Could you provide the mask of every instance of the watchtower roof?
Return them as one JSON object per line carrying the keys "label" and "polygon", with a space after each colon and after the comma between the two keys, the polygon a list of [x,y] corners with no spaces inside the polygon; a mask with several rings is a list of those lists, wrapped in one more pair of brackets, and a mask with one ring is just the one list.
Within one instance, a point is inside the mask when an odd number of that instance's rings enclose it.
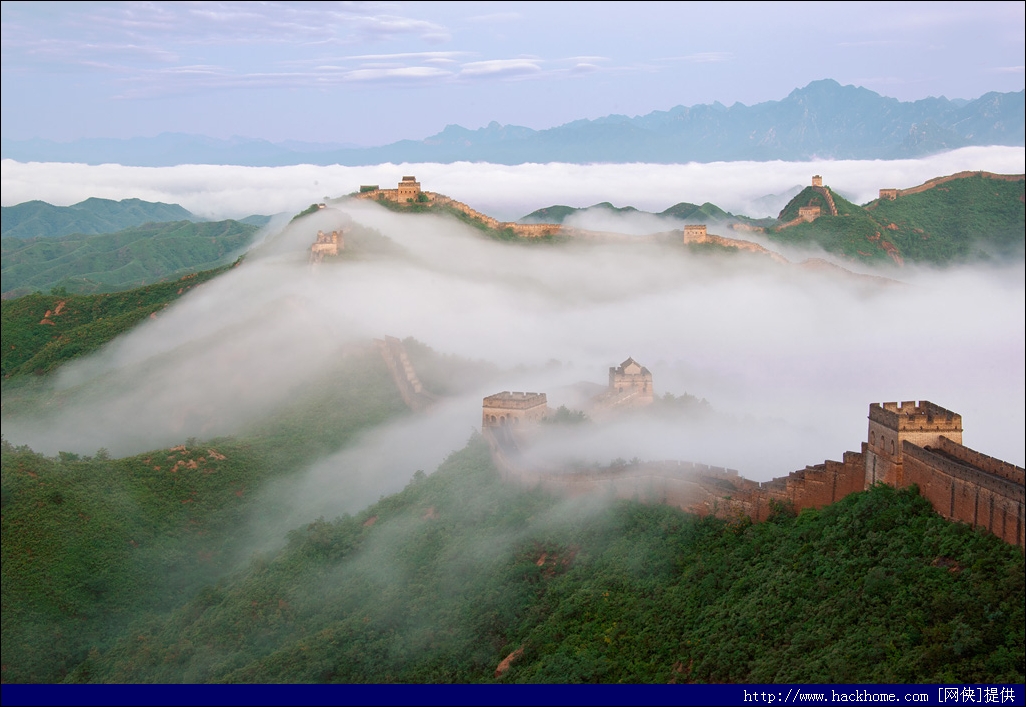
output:
{"label": "watchtower roof", "polygon": [[648,374],[649,370],[637,362],[631,357],[628,357],[625,361],[624,360],[616,370],[617,372],[623,374],[629,366],[637,366],[642,374]]}

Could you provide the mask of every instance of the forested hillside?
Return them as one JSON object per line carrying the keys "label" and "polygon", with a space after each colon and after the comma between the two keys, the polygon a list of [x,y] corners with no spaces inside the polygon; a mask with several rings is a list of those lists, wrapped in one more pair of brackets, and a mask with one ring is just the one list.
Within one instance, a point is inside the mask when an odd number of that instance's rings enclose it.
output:
{"label": "forested hillside", "polygon": [[36,200],[2,208],[2,238],[17,238],[56,237],[73,234],[87,234],[111,233],[152,222],[165,222],[186,220],[203,221],[176,203],[149,202],[134,198],[117,201],[93,197],[70,206],[63,207]]}
{"label": "forested hillside", "polygon": [[227,219],[219,222],[178,221],[163,223],[148,223],[112,233],[88,235],[76,234],[59,237],[5,238],[2,242],[3,267],[0,288],[6,297],[59,288],[75,293],[108,292],[142,286],[225,264],[249,244],[259,227]]}
{"label": "forested hillside", "polygon": [[216,581],[240,562],[247,563],[262,525],[250,523],[255,516],[266,521],[277,508],[274,497],[261,495],[267,482],[287,480],[324,455],[350,444],[360,432],[408,413],[381,359],[373,349],[328,369],[311,385],[296,392],[293,403],[236,439],[182,440],[181,445],[114,460],[103,449],[88,457],[64,452],[51,459],[3,441],[0,468],[2,484],[2,645],[4,682],[58,682],[118,641],[137,620],[164,616],[214,588]]}
{"label": "forested hillside", "polygon": [[[937,264],[1022,258],[1026,250],[1026,180],[993,179],[978,174],[952,180],[918,193],[899,196],[896,200],[881,199],[862,206],[852,204],[828,188],[838,211],[838,216],[831,215],[823,195],[810,186],[792,199],[777,218],[781,225],[766,229],[771,240],[791,245],[818,246],[829,252],[868,262],[916,262]],[[821,206],[821,215],[812,222],[786,226],[796,217],[801,206]]]}
{"label": "forested hillside", "polygon": [[[938,517],[914,491],[876,487],[825,509],[794,516],[783,509],[768,523],[698,519],[669,508],[628,503],[575,505],[499,482],[483,440],[476,438],[429,476],[417,474],[406,489],[351,517],[320,519],[290,533],[287,547],[219,580],[156,591],[146,609],[124,610],[93,640],[58,638],[57,627],[122,605],[117,588],[147,586],[149,566],[132,564],[139,555],[153,557],[155,536],[189,552],[172,554],[187,564],[201,564],[204,552],[219,552],[234,511],[221,518],[242,478],[225,467],[237,458],[222,442],[121,461],[122,474],[74,474],[74,462],[35,461],[24,451],[5,454],[4,585],[20,587],[18,595],[4,598],[4,648],[8,679],[38,679],[51,651],[63,649],[60,675],[72,681],[385,682],[509,681],[514,682],[1021,682],[1023,678],[1024,568],[1021,550]],[[117,526],[118,486],[134,475],[159,524]],[[173,476],[160,466],[201,458],[197,470]],[[93,528],[107,531],[102,557],[86,540]],[[51,544],[38,534],[61,523],[72,524]],[[92,488],[101,506],[79,507]],[[185,518],[206,519],[185,533]],[[193,548],[199,527],[210,533]],[[161,612],[176,597],[180,608]],[[183,511],[179,498],[197,502]]]}
{"label": "forested hillside", "polygon": [[227,270],[227,266],[186,276],[178,280],[116,293],[93,295],[76,295],[63,292],[47,294],[37,293],[0,302],[0,320],[2,324],[2,352],[0,356],[0,374],[5,379],[31,373],[43,374],[76,357],[89,353],[153,315],[190,290]]}

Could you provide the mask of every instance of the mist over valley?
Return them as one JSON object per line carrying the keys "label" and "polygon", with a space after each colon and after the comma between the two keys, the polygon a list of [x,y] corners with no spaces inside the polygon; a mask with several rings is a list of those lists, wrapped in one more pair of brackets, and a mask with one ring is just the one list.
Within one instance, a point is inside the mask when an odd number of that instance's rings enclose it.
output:
{"label": "mist over valley", "polygon": [[[301,704],[304,686],[338,683],[337,701],[355,700],[352,684],[643,683],[677,687],[674,699],[695,701],[694,683],[735,691],[758,684],[993,685],[1014,702],[1026,675],[1026,434],[1026,195],[1020,3],[828,5],[797,13],[791,5],[573,4],[40,4],[3,2],[0,318],[0,503],[2,511],[0,638],[5,702],[46,702],[40,691],[83,683],[154,685],[166,702],[176,685],[279,683]],[[608,693],[600,699],[644,704],[644,693]]]}

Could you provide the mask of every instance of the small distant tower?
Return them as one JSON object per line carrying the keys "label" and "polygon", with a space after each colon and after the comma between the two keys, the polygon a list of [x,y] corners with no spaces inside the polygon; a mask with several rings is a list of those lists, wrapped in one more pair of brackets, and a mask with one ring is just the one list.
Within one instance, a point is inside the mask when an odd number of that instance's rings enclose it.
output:
{"label": "small distant tower", "polygon": [[896,200],[898,195],[898,190],[895,188],[881,188],[879,191],[879,200]]}
{"label": "small distant tower", "polygon": [[868,441],[865,452],[866,473],[865,482],[867,487],[880,481],[899,488],[905,486],[902,465],[902,443],[906,440],[920,447],[935,446],[941,435],[958,444],[962,444],[962,419],[960,415],[928,401],[904,401],[899,404],[895,402],[875,403],[870,406],[869,417]]}
{"label": "small distant tower", "polygon": [[803,206],[805,207],[799,207],[798,217],[807,222],[812,222],[821,215],[821,206]]}
{"label": "small distant tower", "polygon": [[812,187],[822,187],[823,183],[822,176],[820,175],[814,175],[812,178]]}
{"label": "small distant tower", "polygon": [[683,231],[683,241],[685,244],[692,243],[704,243],[707,239],[707,225],[703,224],[696,224],[692,225],[685,225]]}
{"label": "small distant tower", "polygon": [[402,180],[398,185],[398,193],[397,195],[399,203],[404,203],[408,201],[416,201],[421,192],[421,185],[417,181],[415,176],[403,176]]}

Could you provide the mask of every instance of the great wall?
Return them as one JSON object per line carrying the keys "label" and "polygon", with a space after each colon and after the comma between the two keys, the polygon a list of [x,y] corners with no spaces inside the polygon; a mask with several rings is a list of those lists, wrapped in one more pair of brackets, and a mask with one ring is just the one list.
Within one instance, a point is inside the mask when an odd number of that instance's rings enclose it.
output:
{"label": "great wall", "polygon": [[[646,236],[632,236],[620,233],[586,230],[555,223],[524,223],[500,221],[446,195],[422,190],[415,176],[405,175],[395,189],[383,189],[376,185],[364,185],[352,196],[357,199],[406,205],[422,204],[428,207],[442,207],[455,212],[487,229],[527,239],[559,237],[568,239],[610,242],[680,242],[686,245],[709,245],[767,256],[780,264],[791,264],[786,258],[760,244],[748,240],[726,237],[710,233],[706,224],[685,224],[682,229],[650,234]],[[964,171],[955,174],[932,179],[918,186],[905,189],[883,188],[879,190],[879,199],[866,206],[871,209],[882,200],[920,193],[954,180],[976,176],[1003,181],[1019,181],[1025,178],[1022,174],[1005,175],[981,171]],[[317,241],[311,246],[311,261],[317,264],[326,255],[337,255],[344,247],[344,231],[328,234],[318,233]],[[823,210],[821,206],[811,203],[798,207],[798,216],[768,229],[777,232],[805,223],[810,223],[821,217]],[[836,217],[839,213],[830,188],[823,185],[823,177],[817,174],[812,177],[810,188],[822,196],[830,215]],[[893,261],[900,266],[905,263],[896,246],[881,238],[878,231],[875,239]],[[765,233],[767,228],[740,221],[728,225],[737,232]]]}
{"label": "great wall", "polygon": [[[551,416],[546,393],[503,391],[483,398],[481,429],[490,446],[495,465],[505,480],[567,496],[590,494],[670,505],[698,515],[734,519],[745,517],[760,523],[780,508],[821,508],[880,482],[900,489],[914,484],[942,518],[984,529],[1018,548],[1026,546],[1024,469],[981,453],[962,445],[962,416],[928,401],[870,404],[867,438],[859,451],[844,451],[841,461],[829,460],[765,482],[748,481],[735,470],[681,461],[634,462],[582,470],[546,469],[531,465],[524,453],[538,429],[538,423]],[[527,238],[568,232],[558,224],[521,224],[498,221],[448,197],[423,191],[414,177],[407,176],[395,190],[382,190],[375,186],[362,188],[357,198],[443,204],[498,230],[508,229]],[[630,357],[618,367],[610,367],[608,390],[592,399],[588,412],[598,418],[653,403],[652,374]],[[425,410],[436,400],[421,384],[401,341],[392,337],[375,341],[407,406],[417,413]],[[693,223],[679,232],[685,244],[711,243],[763,253],[787,261],[759,245],[709,234],[705,225]],[[932,180],[908,190],[881,190],[881,198],[895,198],[924,191],[954,179],[977,175],[1010,181],[1021,179],[1022,175],[999,175],[983,172],[964,172]],[[311,255],[344,245],[343,232],[318,235]],[[817,174],[811,186],[825,196],[832,215],[838,213],[829,192]],[[819,207],[800,215],[799,221],[814,220],[819,214]]]}
{"label": "great wall", "polygon": [[[746,479],[737,470],[678,460],[621,463],[586,469],[545,468],[530,460],[529,451],[541,428],[540,424],[552,415],[546,393],[503,391],[482,399],[481,430],[490,447],[494,464],[505,481],[569,497],[589,495],[669,505],[693,514],[735,520],[743,516],[760,523],[780,508],[819,509],[879,483],[902,489],[914,484],[942,518],[983,529],[1013,545],[1025,548],[1026,470],[984,454],[962,445],[962,416],[929,401],[870,404],[867,438],[858,451],[844,451],[841,461],[828,460],[762,483]],[[609,369],[608,390],[593,397],[586,411],[596,421],[654,403],[652,373],[631,358]],[[424,411],[435,399],[421,384],[400,340],[392,337],[376,341],[405,402],[413,411]]]}
{"label": "great wall", "polygon": [[[587,494],[670,505],[700,516],[712,515],[730,520],[745,516],[756,522],[766,520],[776,507],[821,508],[880,482],[900,489],[914,484],[942,517],[983,529],[1016,546],[1024,547],[1024,469],[963,446],[961,416],[928,401],[874,404],[870,406],[868,438],[859,451],[845,451],[840,462],[831,460],[761,483],[746,479],[733,470],[680,461],[638,462],[588,470],[541,469],[525,459],[538,423],[548,414],[545,393],[511,393],[507,391],[483,399],[482,430],[491,445],[494,462],[505,480],[571,497]],[[635,400],[635,406],[650,403],[653,398]],[[611,380],[609,395],[618,393]],[[638,364],[629,359],[621,367]],[[593,402],[601,405],[602,395]],[[650,390],[651,374],[646,379]]]}

